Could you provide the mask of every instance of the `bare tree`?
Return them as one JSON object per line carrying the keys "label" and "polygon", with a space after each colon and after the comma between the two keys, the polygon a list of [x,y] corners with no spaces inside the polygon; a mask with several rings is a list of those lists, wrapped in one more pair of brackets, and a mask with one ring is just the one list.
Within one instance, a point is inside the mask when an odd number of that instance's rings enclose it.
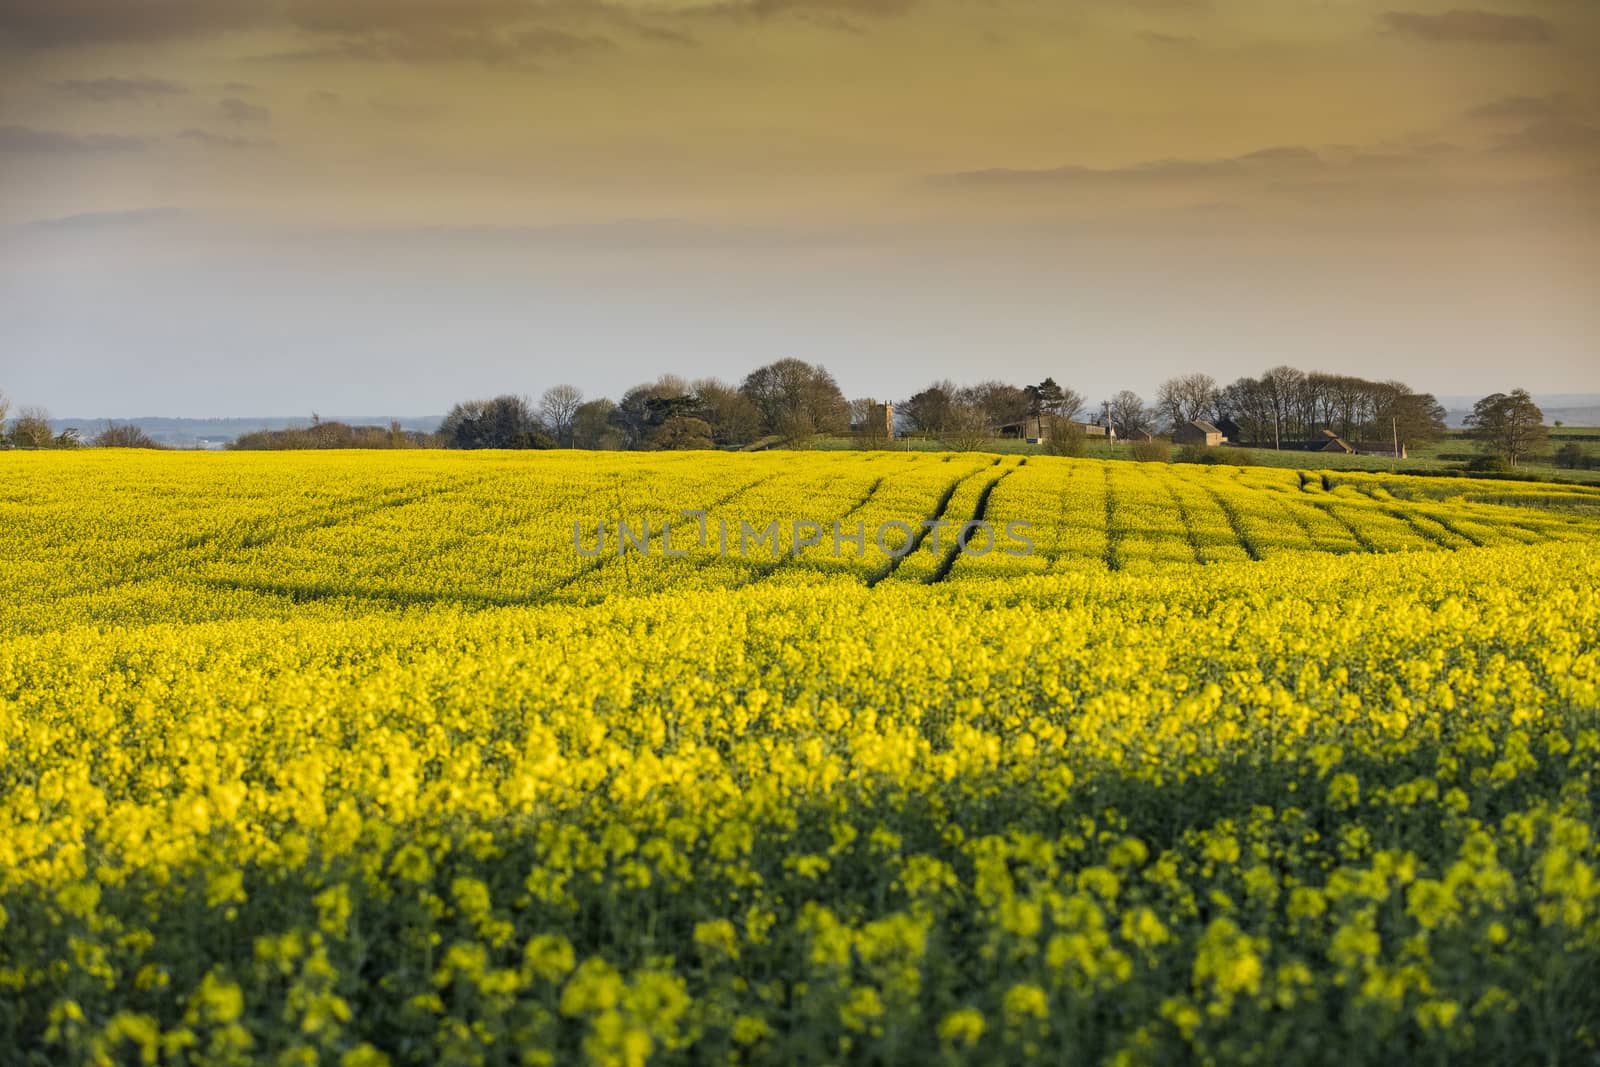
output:
{"label": "bare tree", "polygon": [[22,407],[13,421],[10,429],[9,438],[13,445],[20,448],[51,448],[55,443],[55,437],[49,425],[50,415],[45,409],[37,407]]}
{"label": "bare tree", "polygon": [[989,438],[988,417],[983,408],[976,404],[957,401],[950,406],[941,439],[957,451],[975,451],[981,448]]}
{"label": "bare tree", "polygon": [[10,407],[10,402],[3,390],[0,390],[0,434],[4,434],[4,424],[9,413]]}
{"label": "bare tree", "polygon": [[1031,399],[1024,389],[995,380],[988,380],[956,391],[956,398],[959,402],[974,405],[982,409],[990,428],[1021,422],[1031,414]]}
{"label": "bare tree", "polygon": [[1393,440],[1400,448],[1444,437],[1446,432],[1446,411],[1433,395],[1428,393],[1416,393],[1403,383],[1392,381],[1381,384],[1377,405],[1373,412],[1370,436],[1371,440]]}
{"label": "bare tree", "polygon": [[569,384],[558,384],[547,389],[542,395],[540,403],[540,414],[545,424],[563,447],[572,447],[572,422],[584,400],[583,391]]}
{"label": "bare tree", "polygon": [[1220,392],[1218,402],[1219,414],[1234,421],[1240,427],[1241,441],[1256,444],[1273,441],[1274,420],[1264,388],[1259,380],[1251,377],[1240,377]]}
{"label": "bare tree", "polygon": [[1128,437],[1136,432],[1147,429],[1151,420],[1141,397],[1130,390],[1122,390],[1109,399],[1105,406],[1106,417],[1119,436]]}
{"label": "bare tree", "polygon": [[164,447],[153,439],[141,428],[132,424],[116,424],[108,421],[104,429],[92,438],[90,443],[93,447],[110,448],[160,449]]}
{"label": "bare tree", "polygon": [[1292,440],[1299,435],[1298,415],[1305,386],[1306,375],[1297,369],[1287,366],[1279,366],[1270,369],[1261,376],[1260,384],[1267,411],[1272,419],[1272,439],[1274,448],[1281,448],[1282,441],[1286,439]]}
{"label": "bare tree", "polygon": [[1160,419],[1170,426],[1176,427],[1198,419],[1211,417],[1216,411],[1220,395],[1218,384],[1209,374],[1195,373],[1169,379],[1158,387],[1155,407]]}

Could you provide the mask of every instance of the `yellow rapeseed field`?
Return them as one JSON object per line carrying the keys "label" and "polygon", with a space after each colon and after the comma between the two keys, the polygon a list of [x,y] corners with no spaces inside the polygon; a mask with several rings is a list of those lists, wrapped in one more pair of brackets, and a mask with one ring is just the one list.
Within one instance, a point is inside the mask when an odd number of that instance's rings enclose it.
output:
{"label": "yellow rapeseed field", "polygon": [[1600,491],[1556,485],[956,454],[80,453],[0,454],[0,1062],[113,1064],[1176,1063],[1594,1062],[1600,1051],[1600,794]]}

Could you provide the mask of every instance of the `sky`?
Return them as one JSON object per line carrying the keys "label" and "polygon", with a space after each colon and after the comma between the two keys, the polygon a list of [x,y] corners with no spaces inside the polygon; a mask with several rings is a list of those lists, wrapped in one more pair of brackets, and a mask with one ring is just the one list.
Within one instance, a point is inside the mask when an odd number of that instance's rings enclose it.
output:
{"label": "sky", "polygon": [[1168,376],[1202,370],[1224,382],[1280,364],[1401,380],[1439,394],[1600,392],[1600,1],[1584,0],[1268,0],[68,0],[0,0],[0,391],[60,415],[105,417],[435,413],[462,399],[569,384],[610,397],[662,373],[738,379],[762,362],[792,356],[826,365],[849,395],[901,400],[934,379],[1036,382],[1048,375],[1095,400],[1127,387],[1147,396]]}

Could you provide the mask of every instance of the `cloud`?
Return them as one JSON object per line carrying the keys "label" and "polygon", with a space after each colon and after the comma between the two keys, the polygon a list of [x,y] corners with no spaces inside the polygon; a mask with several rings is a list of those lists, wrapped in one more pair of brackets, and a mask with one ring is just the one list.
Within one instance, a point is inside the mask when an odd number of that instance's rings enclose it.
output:
{"label": "cloud", "polygon": [[673,29],[641,23],[632,23],[629,28],[642,39],[652,42],[679,46],[694,47],[699,45],[700,41],[691,34]]}
{"label": "cloud", "polygon": [[52,47],[115,41],[139,41],[160,40],[244,27],[260,23],[271,7],[246,0],[141,0],[137,4],[126,0],[0,0],[0,36],[30,47]]}
{"label": "cloud", "polygon": [[111,134],[96,134],[82,135],[15,125],[0,126],[0,153],[51,155],[106,154],[139,152],[147,149],[149,142],[139,137]]}
{"label": "cloud", "polygon": [[1142,162],[1115,168],[1095,168],[1073,165],[1044,169],[996,168],[934,176],[929,180],[936,186],[980,188],[1026,185],[1041,186],[1080,184],[1115,184],[1187,181],[1257,175],[1315,174],[1329,165],[1317,153],[1303,146],[1277,146],[1235,157],[1211,160],[1166,159]]}
{"label": "cloud", "polygon": [[[673,7],[641,5],[637,15],[616,3],[596,3],[593,11],[603,11],[605,18],[647,40],[696,46],[700,40],[682,27],[710,21],[757,23],[790,19],[820,28],[859,36],[867,33],[869,23],[903,17],[931,5],[922,0],[707,0]],[[1126,0],[1128,4],[1152,9],[1158,13],[1203,9],[1211,0]],[[1002,8],[1017,0],[980,0],[980,7],[991,9]],[[674,20],[672,28],[660,26],[660,20]],[[981,31],[993,36],[993,28]],[[645,21],[637,16],[642,14],[652,21]],[[580,7],[585,0],[575,0]]]}
{"label": "cloud", "polygon": [[[598,54],[616,47],[609,34],[652,44],[697,45],[690,27],[709,16],[765,17],[792,14],[817,21],[901,14],[921,0],[710,0],[697,6],[638,4],[616,0],[266,0],[0,0],[0,42],[31,50],[125,42],[163,41],[252,30],[292,31],[301,40],[261,58],[270,60],[357,59],[398,62],[462,61],[501,66],[528,66],[542,58]],[[246,90],[229,86],[227,92],[241,94]]]}
{"label": "cloud", "polygon": [[1570,104],[1566,97],[1559,95],[1537,97],[1525,96],[1505,97],[1467,110],[1464,114],[1466,118],[1483,121],[1518,120],[1542,120],[1555,118],[1570,111]]}
{"label": "cloud", "polygon": [[249,103],[233,96],[220,101],[218,108],[218,115],[225,120],[237,122],[270,122],[271,111],[266,107]]}
{"label": "cloud", "polygon": [[1495,150],[1504,153],[1521,153],[1543,155],[1568,155],[1600,152],[1600,129],[1566,119],[1556,118],[1532,123],[1500,139],[1495,146]]}
{"label": "cloud", "polygon": [[318,89],[310,92],[307,96],[307,102],[313,106],[328,109],[337,109],[343,105],[344,99],[340,94],[329,90]]}
{"label": "cloud", "polygon": [[827,28],[859,33],[861,28],[849,20],[853,17],[882,18],[904,15],[917,6],[920,0],[724,0],[709,6],[691,9],[688,13],[702,17],[769,18],[784,16],[796,16]]}
{"label": "cloud", "polygon": [[196,128],[189,128],[176,135],[181,139],[210,148],[238,150],[239,149],[263,149],[275,147],[275,142],[269,139],[246,138],[228,134],[220,134]]}
{"label": "cloud", "polygon": [[51,87],[64,95],[95,102],[141,101],[147,99],[185,95],[189,92],[184,86],[168,80],[146,77],[123,78],[119,77],[105,77],[96,79],[72,79],[51,83]]}
{"label": "cloud", "polygon": [[1145,31],[1138,35],[1140,39],[1149,44],[1166,47],[1188,47],[1197,44],[1198,40],[1195,36],[1174,34],[1151,31]]}
{"label": "cloud", "polygon": [[466,27],[507,26],[526,18],[535,7],[524,0],[289,0],[281,6],[289,23],[307,32],[346,35],[421,29],[444,30]]}
{"label": "cloud", "polygon": [[1284,145],[1224,158],[1208,159],[1167,158],[1110,167],[1074,165],[1034,169],[996,168],[930,176],[921,184],[935,195],[966,195],[971,210],[1063,210],[1111,219],[1119,209],[1148,220],[1163,212],[1187,211],[1196,204],[1277,205],[1316,203],[1378,203],[1442,188],[1448,177],[1430,152],[1417,148],[1388,147],[1378,151],[1338,145],[1317,150],[1304,146]]}
{"label": "cloud", "polygon": [[439,117],[447,113],[447,109],[439,103],[413,100],[406,100],[386,97],[368,99],[368,107],[374,114],[390,119],[413,121]]}
{"label": "cloud", "polygon": [[[550,15],[631,25],[634,17],[617,5],[589,0],[268,0],[31,0],[0,0],[0,42],[8,41],[33,49],[114,42],[164,40],[266,27],[301,31],[311,40],[305,54],[392,56],[402,58],[435,52],[449,57],[473,50],[502,56],[509,51],[535,52],[559,50],[559,30],[548,31],[529,25]],[[586,38],[572,33],[568,46]],[[430,38],[441,42],[430,50]]]}
{"label": "cloud", "polygon": [[1526,15],[1509,15],[1474,9],[1454,9],[1441,14],[1430,14],[1389,10],[1381,15],[1381,21],[1389,31],[1432,43],[1521,44],[1547,44],[1555,41],[1556,33],[1551,23],[1541,17]]}
{"label": "cloud", "polygon": [[1191,14],[1209,12],[1212,6],[1211,0],[1123,0],[1125,6],[1153,14]]}
{"label": "cloud", "polygon": [[49,230],[84,230],[122,227],[141,226],[185,218],[188,214],[181,209],[169,207],[115,211],[86,212],[62,217],[35,220],[25,224],[31,228]]}
{"label": "cloud", "polygon": [[539,60],[566,59],[613,50],[617,45],[607,37],[571,33],[548,27],[537,26],[510,30],[484,29],[416,29],[394,30],[342,36],[313,47],[261,57],[265,59],[299,61],[333,59],[421,64],[447,62],[471,63],[495,67],[530,68]]}

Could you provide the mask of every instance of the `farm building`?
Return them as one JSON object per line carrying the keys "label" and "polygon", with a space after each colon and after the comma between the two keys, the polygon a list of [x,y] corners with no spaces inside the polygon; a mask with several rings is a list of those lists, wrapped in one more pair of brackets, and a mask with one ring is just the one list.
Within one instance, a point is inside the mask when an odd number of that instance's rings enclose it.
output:
{"label": "farm building", "polygon": [[1324,429],[1323,433],[1327,439],[1326,443],[1320,450],[1325,452],[1352,455],[1367,455],[1407,459],[1406,447],[1388,442],[1364,442],[1350,443],[1330,430]]}
{"label": "farm building", "polygon": [[1355,447],[1336,434],[1331,430],[1324,429],[1322,432],[1326,440],[1320,451],[1355,455]]}
{"label": "farm building", "polygon": [[1019,421],[995,426],[995,434],[1001,438],[1022,439],[1032,442],[1046,440],[1046,421],[1038,416],[1030,416]]}
{"label": "farm building", "polygon": [[1211,423],[1204,420],[1193,420],[1175,428],[1172,436],[1174,444],[1183,445],[1199,445],[1207,447],[1220,446],[1226,439],[1221,430]]}
{"label": "farm building", "polygon": [[[993,428],[995,435],[1003,439],[1019,439],[1034,443],[1042,442],[1049,439],[1051,421],[1050,417],[1030,416],[1019,421],[998,425]],[[1086,437],[1103,437],[1107,434],[1105,427],[1094,424],[1076,423],[1078,427]]]}
{"label": "farm building", "polygon": [[892,404],[887,403],[873,405],[866,424],[862,429],[870,436],[881,436],[891,439],[895,437],[894,426],[894,409]]}

